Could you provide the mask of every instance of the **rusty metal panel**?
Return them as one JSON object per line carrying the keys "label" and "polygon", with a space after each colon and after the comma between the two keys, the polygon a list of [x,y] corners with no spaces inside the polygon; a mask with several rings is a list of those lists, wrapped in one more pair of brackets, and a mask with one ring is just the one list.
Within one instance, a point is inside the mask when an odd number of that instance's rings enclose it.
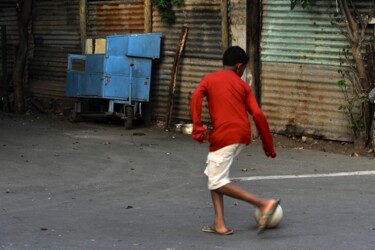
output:
{"label": "rusty metal panel", "polygon": [[271,129],[276,132],[283,132],[292,127],[298,136],[305,133],[312,134],[317,137],[334,140],[352,141],[352,134],[348,126],[348,122],[343,112],[338,110],[344,100],[340,88],[335,84],[339,78],[337,71],[340,64],[340,51],[349,45],[345,38],[336,27],[332,25],[327,10],[330,6],[330,1],[315,1],[311,11],[298,8],[293,11],[290,10],[290,1],[266,0],[261,2],[263,7],[261,47],[261,67],[262,107],[268,117]]}
{"label": "rusty metal panel", "polygon": [[[187,26],[189,30],[185,47],[178,70],[172,117],[172,121],[190,121],[191,117],[189,104],[191,96],[203,76],[211,72],[221,69],[221,59],[222,55],[221,42],[221,16],[220,7],[221,1],[201,1],[185,0],[184,6],[174,7],[176,21],[174,25],[169,25],[162,22],[156,9],[153,12],[153,32],[163,32],[161,59],[156,62],[153,68],[154,72],[153,76],[151,96],[154,118],[161,120],[165,120],[167,109],[169,91],[169,87],[174,59],[178,45],[182,27]],[[210,119],[206,108],[202,116],[205,121]]]}
{"label": "rusty metal panel", "polygon": [[335,83],[337,79],[337,67],[329,66],[302,64],[280,63],[262,62],[262,109],[266,115],[272,131],[284,133],[287,130],[292,129],[292,133],[300,136],[306,134],[320,138],[343,141],[347,141],[352,139],[352,135],[348,127],[347,119],[344,113],[337,108],[343,103],[342,93]]}
{"label": "rusty metal panel", "polygon": [[88,9],[87,36],[94,36],[118,34],[135,33],[144,33],[144,0],[114,0],[112,1],[88,1],[87,5]]}
{"label": "rusty metal panel", "polygon": [[34,0],[32,27],[32,36],[34,39],[33,50],[33,54],[29,61],[30,79],[29,77],[30,91],[33,96],[38,96],[60,98],[65,97],[65,85],[66,75],[67,55],[70,53],[80,53],[80,35],[79,12],[79,1],[71,0],[52,1],[46,0]]}
{"label": "rusty metal panel", "polygon": [[[5,45],[7,49],[7,64],[8,74],[12,72],[13,66],[15,61],[16,47],[19,43],[19,39],[17,21],[16,5],[15,0],[9,0],[1,3],[0,7],[0,26],[5,25],[6,27],[6,32],[7,44]],[[2,55],[0,51],[0,74],[2,77]],[[0,49],[3,45],[1,39],[0,40]]]}
{"label": "rusty metal panel", "polygon": [[[38,96],[58,98],[65,98],[65,89],[67,57],[68,53],[81,54],[79,1],[73,0],[54,1],[42,0],[34,0],[33,30],[33,34],[35,45],[33,52],[33,56],[30,61],[30,91],[34,96]],[[111,1],[92,1],[88,0],[88,17],[87,34],[94,36],[106,34],[143,32],[143,22],[144,18],[143,13],[143,0]]]}
{"label": "rusty metal panel", "polygon": [[13,9],[15,10],[16,4],[16,0],[1,0],[0,3],[0,12],[3,11],[4,11],[8,8]]}
{"label": "rusty metal panel", "polygon": [[313,11],[305,10],[298,8],[291,10],[289,1],[273,1],[267,0],[263,2],[263,15],[262,24],[263,22],[261,49],[262,49],[262,61],[273,62],[300,63],[339,66],[339,54],[342,49],[348,45],[345,37],[340,33],[339,29],[332,25],[327,10],[331,4],[330,1],[316,1],[313,8]]}

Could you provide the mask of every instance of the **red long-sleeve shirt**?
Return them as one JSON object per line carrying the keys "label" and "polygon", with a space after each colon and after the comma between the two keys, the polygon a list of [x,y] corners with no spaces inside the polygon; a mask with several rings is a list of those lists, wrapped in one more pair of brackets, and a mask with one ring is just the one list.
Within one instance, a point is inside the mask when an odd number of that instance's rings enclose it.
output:
{"label": "red long-sleeve shirt", "polygon": [[255,98],[249,85],[242,80],[237,74],[230,70],[221,70],[207,75],[203,78],[193,94],[191,101],[191,111],[194,125],[192,137],[199,141],[202,141],[202,134],[206,134],[201,119],[203,98],[207,97],[209,111],[213,128],[209,136],[210,151],[215,151],[226,146],[237,143],[249,144],[251,139],[251,131],[248,113],[252,115],[255,123],[260,133],[263,144],[263,148],[267,156],[276,157],[272,138],[267,121],[263,113],[259,107]]}

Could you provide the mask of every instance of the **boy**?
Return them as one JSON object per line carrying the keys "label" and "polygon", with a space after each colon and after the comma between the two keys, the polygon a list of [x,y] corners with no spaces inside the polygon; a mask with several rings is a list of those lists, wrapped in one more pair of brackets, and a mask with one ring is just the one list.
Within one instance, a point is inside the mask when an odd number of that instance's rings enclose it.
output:
{"label": "boy", "polygon": [[260,198],[243,190],[229,181],[229,170],[234,158],[238,155],[244,146],[249,144],[251,139],[250,122],[248,116],[248,112],[252,115],[256,126],[260,133],[263,144],[263,149],[267,157],[276,157],[272,139],[267,121],[263,113],[260,109],[249,85],[241,79],[249,59],[244,50],[237,46],[227,48],[223,56],[223,70],[212,73],[203,78],[193,94],[191,101],[191,110],[193,121],[193,128],[192,137],[200,143],[206,142],[206,130],[201,122],[202,102],[205,97],[207,98],[209,112],[213,129],[209,136],[209,152],[207,158],[207,166],[204,173],[208,176],[208,189],[210,190],[215,212],[215,220],[212,226],[203,227],[201,231],[225,235],[229,235],[233,233],[233,229],[228,229],[225,224],[223,206],[223,196],[226,195],[230,197],[242,200],[258,207],[261,211],[262,215],[259,221],[258,233],[262,233],[267,227],[280,201],[265,199]]}

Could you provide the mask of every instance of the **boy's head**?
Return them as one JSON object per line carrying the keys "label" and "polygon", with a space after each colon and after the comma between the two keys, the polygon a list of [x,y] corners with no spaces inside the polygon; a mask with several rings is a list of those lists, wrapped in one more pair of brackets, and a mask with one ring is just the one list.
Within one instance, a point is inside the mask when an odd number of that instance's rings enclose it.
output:
{"label": "boy's head", "polygon": [[247,64],[249,60],[249,58],[244,50],[238,46],[232,46],[234,47],[230,47],[224,52],[223,59],[223,63],[224,69],[232,70],[233,71],[238,75],[241,77],[243,74]]}
{"label": "boy's head", "polygon": [[234,47],[230,47],[224,52],[223,59],[223,65],[226,66],[234,66],[239,63],[245,65],[248,63],[249,58],[246,53],[241,47],[237,46],[232,46]]}

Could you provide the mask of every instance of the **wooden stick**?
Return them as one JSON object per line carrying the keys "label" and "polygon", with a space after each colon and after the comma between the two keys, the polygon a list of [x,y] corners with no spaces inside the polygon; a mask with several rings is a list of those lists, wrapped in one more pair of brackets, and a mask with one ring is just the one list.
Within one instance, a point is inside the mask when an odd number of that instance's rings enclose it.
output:
{"label": "wooden stick", "polygon": [[149,33],[152,32],[152,7],[151,0],[144,0],[144,10],[145,8],[144,15],[144,31],[145,33]]}
{"label": "wooden stick", "polygon": [[228,0],[222,0],[221,3],[221,18],[222,22],[221,22],[222,40],[222,52],[226,51],[228,49],[229,45],[229,40],[228,21]]}
{"label": "wooden stick", "polygon": [[183,51],[186,41],[189,27],[184,26],[182,29],[181,35],[180,37],[179,44],[174,60],[172,71],[171,79],[169,87],[169,95],[167,109],[167,113],[165,125],[165,129],[169,129],[173,110],[173,105],[176,86],[176,81],[179,63],[180,63],[181,55]]}

